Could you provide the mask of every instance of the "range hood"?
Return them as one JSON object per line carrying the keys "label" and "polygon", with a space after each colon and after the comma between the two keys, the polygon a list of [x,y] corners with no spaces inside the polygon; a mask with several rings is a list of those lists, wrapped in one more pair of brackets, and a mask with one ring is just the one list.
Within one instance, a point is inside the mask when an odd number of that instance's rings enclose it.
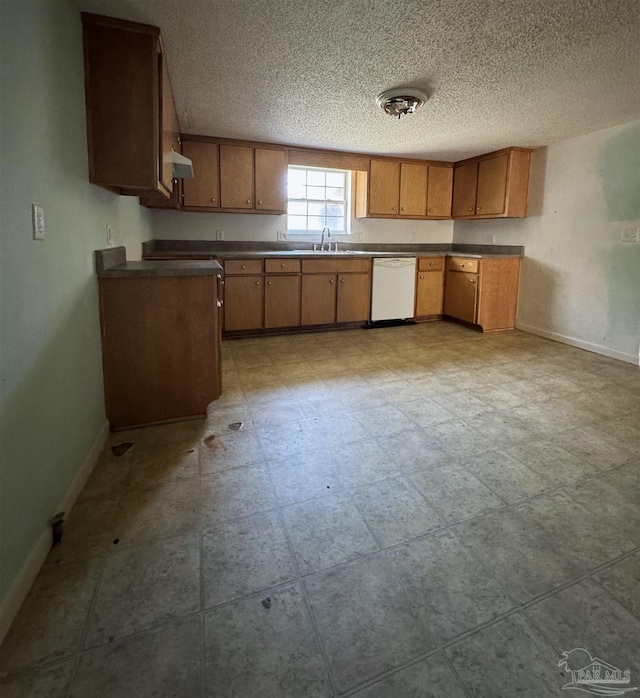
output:
{"label": "range hood", "polygon": [[173,178],[182,179],[190,179],[194,177],[193,166],[192,161],[174,150],[172,152],[172,174]]}

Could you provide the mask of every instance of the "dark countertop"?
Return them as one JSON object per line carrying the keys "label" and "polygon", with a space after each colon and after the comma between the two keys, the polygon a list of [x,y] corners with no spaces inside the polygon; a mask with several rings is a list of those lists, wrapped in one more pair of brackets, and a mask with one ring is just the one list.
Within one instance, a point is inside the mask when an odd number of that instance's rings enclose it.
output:
{"label": "dark countertop", "polygon": [[307,258],[344,258],[352,259],[364,257],[369,258],[392,257],[414,257],[423,258],[447,256],[474,258],[491,258],[520,257],[524,255],[520,252],[502,253],[484,253],[446,250],[436,251],[409,250],[405,251],[362,251],[316,252],[305,250],[280,250],[274,251],[236,250],[218,250],[206,252],[197,250],[193,251],[179,251],[160,250],[144,254],[146,260],[164,260],[168,259],[179,260],[183,258],[222,259],[251,259],[292,257]]}
{"label": "dark countertop", "polygon": [[486,257],[524,257],[524,247],[489,244],[431,243],[402,244],[396,243],[362,243],[339,241],[340,252],[322,253],[313,251],[313,243],[308,241],[224,241],[155,239],[142,243],[142,259],[209,259],[291,257],[316,257],[325,258],[329,256],[342,258],[375,257],[417,257],[462,256],[479,258]]}
{"label": "dark countertop", "polygon": [[198,260],[156,260],[126,261],[126,249],[121,247],[95,251],[96,271],[99,278],[146,277],[191,276],[215,276],[224,274],[222,265],[217,261],[208,259]]}

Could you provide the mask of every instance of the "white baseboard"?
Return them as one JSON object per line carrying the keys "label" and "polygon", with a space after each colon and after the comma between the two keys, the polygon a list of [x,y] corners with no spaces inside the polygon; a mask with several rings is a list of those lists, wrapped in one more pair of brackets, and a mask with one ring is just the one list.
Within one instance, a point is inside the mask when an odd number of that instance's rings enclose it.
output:
{"label": "white baseboard", "polygon": [[[27,595],[51,548],[52,540],[52,529],[47,525],[38,538],[0,605],[0,643],[2,642]],[[105,421],[98,435],[58,506],[52,514],[63,511],[69,512],[88,479],[106,442],[109,431],[109,424]]]}
{"label": "white baseboard", "polygon": [[629,363],[636,365],[640,365],[640,357],[632,354],[623,352],[600,345],[575,338],[558,333],[524,324],[516,323],[516,328],[520,330],[562,343]]}

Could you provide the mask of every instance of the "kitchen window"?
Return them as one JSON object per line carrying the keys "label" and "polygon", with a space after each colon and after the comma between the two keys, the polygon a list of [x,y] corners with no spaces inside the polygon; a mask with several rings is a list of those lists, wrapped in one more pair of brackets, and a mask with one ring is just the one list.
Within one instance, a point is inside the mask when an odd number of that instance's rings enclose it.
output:
{"label": "kitchen window", "polygon": [[332,234],[349,234],[351,176],[349,171],[308,167],[288,166],[288,213],[287,232],[293,234],[306,234],[320,232],[325,226],[329,227]]}

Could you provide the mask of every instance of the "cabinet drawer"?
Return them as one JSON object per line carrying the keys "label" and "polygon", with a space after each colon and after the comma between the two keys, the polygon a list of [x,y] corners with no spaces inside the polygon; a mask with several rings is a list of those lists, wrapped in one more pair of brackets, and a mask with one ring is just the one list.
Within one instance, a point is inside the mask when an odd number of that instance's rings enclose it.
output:
{"label": "cabinet drawer", "polygon": [[299,259],[281,258],[275,259],[265,259],[265,269],[266,273],[299,273],[301,270],[301,262]]}
{"label": "cabinet drawer", "polygon": [[365,259],[308,259],[302,260],[302,271],[305,273],[359,273],[369,272],[371,268],[371,258]]}
{"label": "cabinet drawer", "polygon": [[418,261],[418,271],[443,271],[444,269],[445,257],[434,257],[432,258],[420,258]]}
{"label": "cabinet drawer", "polygon": [[461,271],[477,273],[479,268],[478,259],[473,259],[461,257],[447,257],[447,269],[451,271],[458,270],[456,271]]}
{"label": "cabinet drawer", "polygon": [[224,262],[225,274],[258,274],[262,273],[262,269],[263,261],[260,259],[237,259],[233,260],[227,260]]}

